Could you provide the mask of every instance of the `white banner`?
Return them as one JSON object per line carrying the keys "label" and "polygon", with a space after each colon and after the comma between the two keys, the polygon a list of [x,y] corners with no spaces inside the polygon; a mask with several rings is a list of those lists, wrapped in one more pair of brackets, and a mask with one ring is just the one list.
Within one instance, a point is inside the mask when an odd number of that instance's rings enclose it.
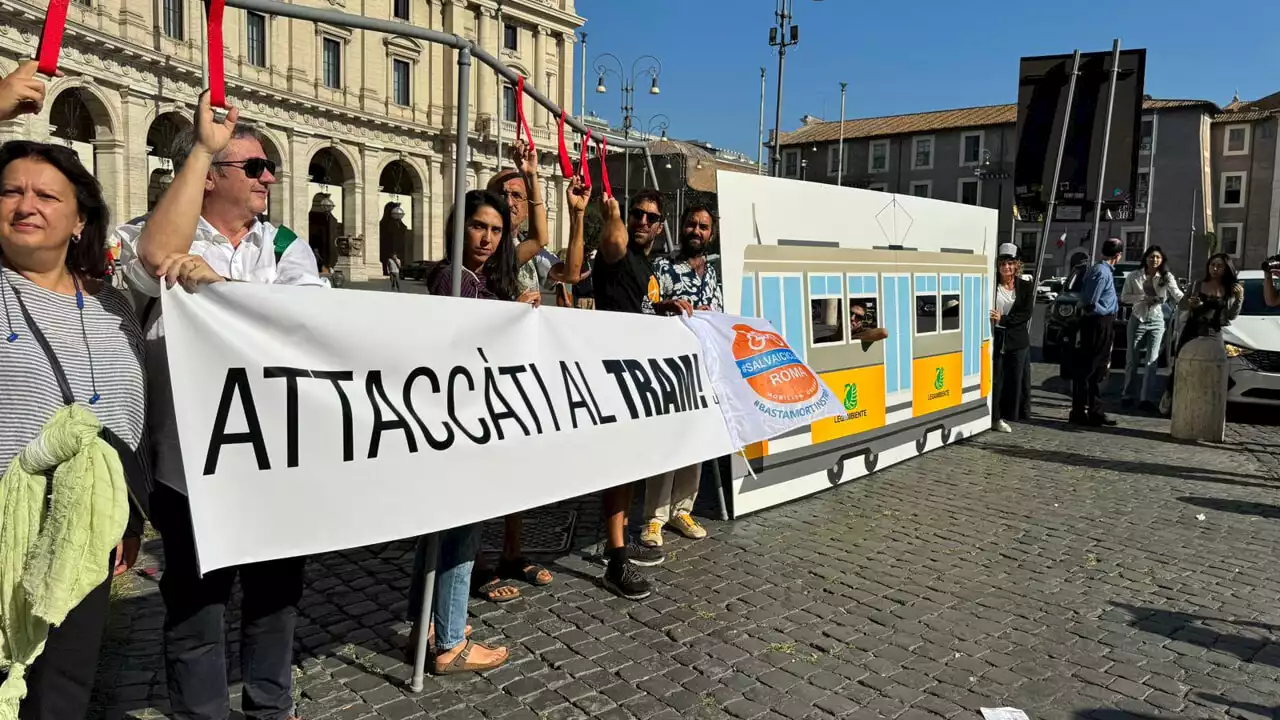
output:
{"label": "white banner", "polygon": [[676,319],[417,295],[227,283],[192,293],[166,290],[163,300],[169,368],[201,571],[262,560],[311,554],[403,538],[493,518],[632,481],[734,452],[701,359],[697,339]]}
{"label": "white banner", "polygon": [[844,417],[845,411],[824,382],[800,360],[768,320],[711,313],[696,313],[683,321],[697,336],[703,350],[703,357],[733,444],[738,448],[769,439],[827,417]]}

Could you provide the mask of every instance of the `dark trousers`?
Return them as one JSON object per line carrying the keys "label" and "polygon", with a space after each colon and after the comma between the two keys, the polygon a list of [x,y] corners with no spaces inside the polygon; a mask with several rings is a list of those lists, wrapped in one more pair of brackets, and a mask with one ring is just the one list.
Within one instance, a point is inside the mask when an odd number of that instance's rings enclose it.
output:
{"label": "dark trousers", "polygon": [[1031,356],[1028,348],[1028,352],[1024,354],[1022,381],[1022,389],[1020,397],[1020,419],[1025,419],[1031,416],[1032,373],[1031,370]]}
{"label": "dark trousers", "polygon": [[[63,720],[84,718],[88,712],[102,639],[110,606],[110,580],[108,571],[102,584],[96,588],[69,613],[61,625],[50,630],[44,651],[27,672],[28,694],[20,704],[19,720]],[[113,553],[108,569],[114,565]]]}
{"label": "dark trousers", "polygon": [[172,716],[177,720],[225,720],[230,713],[225,648],[225,613],[235,579],[239,575],[242,591],[240,664],[243,683],[242,710],[248,720],[284,720],[292,715],[292,655],[298,603],[302,595],[305,558],[291,558],[216,570],[199,577],[187,497],[170,488],[158,485],[152,501],[152,518],[164,539],[165,569],[159,584],[166,608],[164,627],[164,654]]}
{"label": "dark trousers", "polygon": [[993,375],[992,420],[1017,421],[1024,418],[1022,397],[1024,390],[1024,379],[1028,365],[1029,347],[1016,350],[996,352],[993,356]]}
{"label": "dark trousers", "polygon": [[1079,345],[1075,363],[1075,375],[1073,379],[1073,398],[1072,415],[1077,417],[1102,415],[1101,390],[1107,378],[1114,339],[1114,315],[1085,315],[1079,325]]}
{"label": "dark trousers", "polygon": [[392,289],[398,291],[400,287],[400,277],[398,272],[390,272],[389,277]]}

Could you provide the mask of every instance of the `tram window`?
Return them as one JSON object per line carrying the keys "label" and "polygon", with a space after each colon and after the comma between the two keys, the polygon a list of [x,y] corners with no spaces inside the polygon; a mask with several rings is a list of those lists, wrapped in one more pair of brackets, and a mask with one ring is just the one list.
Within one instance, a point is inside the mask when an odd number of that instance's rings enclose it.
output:
{"label": "tram window", "polygon": [[850,297],[850,333],[851,337],[861,330],[874,329],[879,327],[878,322],[877,302],[875,298],[854,298]]}
{"label": "tram window", "polygon": [[938,328],[938,299],[936,295],[922,295],[916,297],[916,334],[935,333]]}
{"label": "tram window", "polygon": [[943,332],[960,330],[961,326],[961,303],[959,294],[944,294],[941,299],[942,315],[941,321]]}
{"label": "tram window", "polygon": [[840,343],[844,340],[843,324],[842,320],[843,312],[843,300],[839,298],[810,299],[810,335],[813,345]]}

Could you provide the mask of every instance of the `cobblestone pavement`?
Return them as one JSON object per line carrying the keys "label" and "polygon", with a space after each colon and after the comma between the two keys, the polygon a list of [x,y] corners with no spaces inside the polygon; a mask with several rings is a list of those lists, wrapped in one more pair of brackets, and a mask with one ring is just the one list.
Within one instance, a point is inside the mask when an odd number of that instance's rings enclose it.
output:
{"label": "cobblestone pavement", "polygon": [[[1268,718],[1280,713],[1280,557],[1280,488],[1274,454],[1280,427],[1234,426],[1229,445],[1195,447],[1170,440],[1165,421],[1132,417],[1113,430],[1078,430],[1062,424],[1067,409],[1061,382],[1037,367],[1036,417],[1009,435],[986,434],[808,499],[731,523],[708,521],[711,538],[695,543],[671,541],[669,562],[655,570],[656,594],[641,604],[616,599],[595,584],[601,568],[574,551],[554,559],[557,582],[502,607],[477,601],[471,607],[477,638],[511,646],[514,662],[487,675],[429,678],[424,693],[408,692],[403,615],[413,545],[401,542],[320,556],[311,561],[298,639],[298,711],[306,720],[380,718],[549,720],[655,718],[977,718],[977,707],[1019,706],[1035,718]],[[153,575],[142,571],[118,592],[95,705],[97,717],[162,717],[167,705],[158,648],[162,611]],[[596,538],[595,502],[588,498],[562,506],[579,511],[574,548],[584,547]]]}

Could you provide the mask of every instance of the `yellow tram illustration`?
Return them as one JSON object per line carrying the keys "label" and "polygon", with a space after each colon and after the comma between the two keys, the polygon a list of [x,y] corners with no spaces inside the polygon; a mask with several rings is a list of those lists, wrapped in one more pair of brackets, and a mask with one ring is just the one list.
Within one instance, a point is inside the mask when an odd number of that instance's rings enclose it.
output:
{"label": "yellow tram illustration", "polygon": [[[902,198],[878,192],[720,173],[721,263],[728,312],[768,319],[798,355],[819,374],[844,405],[843,418],[821,420],[799,430],[747,448],[733,461],[731,510],[737,516],[816,492],[990,428],[990,322],[996,218],[994,211],[919,198]],[[866,342],[870,327],[886,331],[888,336]]]}

